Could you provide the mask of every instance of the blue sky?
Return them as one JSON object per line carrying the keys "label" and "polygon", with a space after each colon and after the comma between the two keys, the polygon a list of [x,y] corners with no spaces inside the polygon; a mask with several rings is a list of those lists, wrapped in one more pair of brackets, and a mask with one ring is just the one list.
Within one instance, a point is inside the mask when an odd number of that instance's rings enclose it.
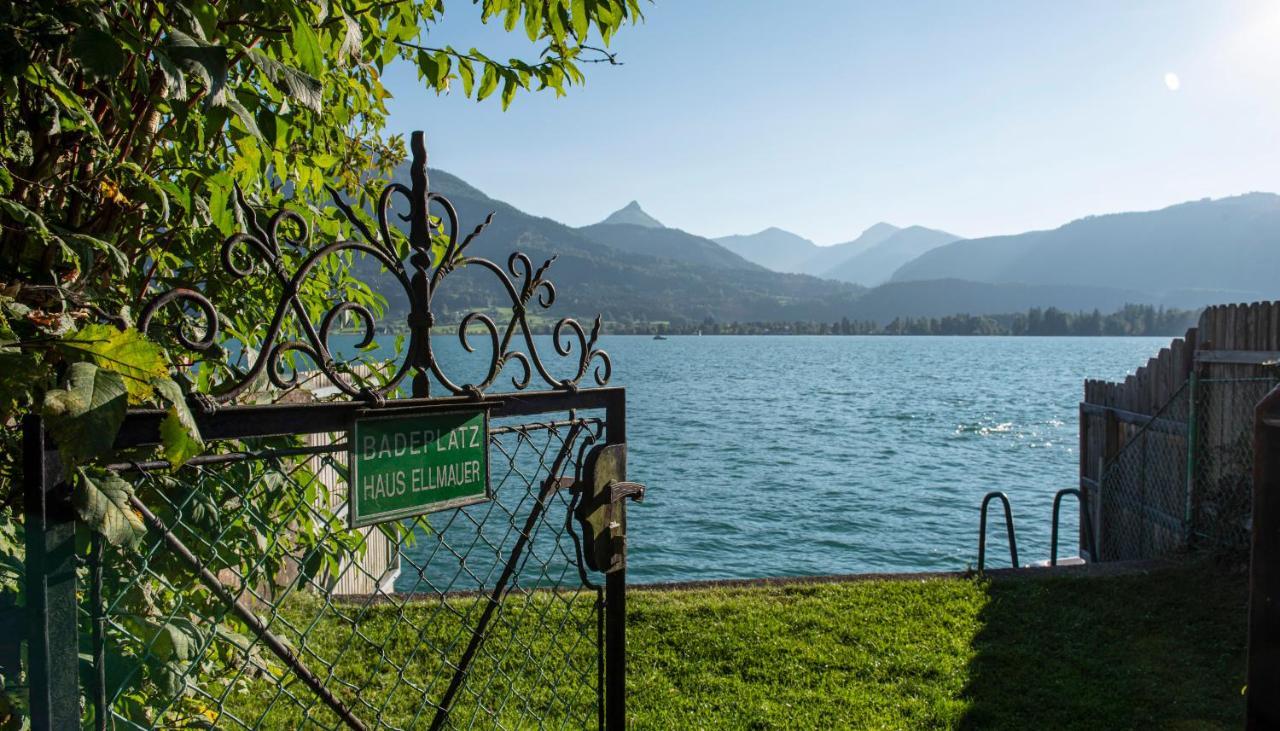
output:
{"label": "blue sky", "polygon": [[[646,21],[622,31],[612,44],[624,66],[587,66],[587,83],[558,100],[550,93],[521,95],[506,113],[493,98],[478,104],[460,96],[422,93],[410,69],[391,69],[391,131],[427,130],[431,163],[524,210],[575,225],[593,223],[634,198],[665,224],[710,237],[778,226],[827,244],[848,240],[876,221],[926,225],[970,237],[1052,227],[1091,213],[1150,209],[1192,199],[1280,189],[1280,2],[915,2],[659,0],[646,8]],[[452,0],[445,23],[429,30],[426,41],[503,55],[529,51],[525,36],[478,25],[472,4]],[[1176,92],[1165,81],[1169,72],[1179,77]]]}

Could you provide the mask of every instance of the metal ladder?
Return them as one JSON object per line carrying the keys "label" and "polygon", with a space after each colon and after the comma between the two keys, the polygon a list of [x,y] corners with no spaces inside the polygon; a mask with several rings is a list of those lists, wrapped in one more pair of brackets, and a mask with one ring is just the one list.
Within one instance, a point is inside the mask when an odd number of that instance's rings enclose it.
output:
{"label": "metal ladder", "polygon": [[[1060,512],[1062,498],[1067,495],[1073,495],[1081,502],[1084,530],[1091,563],[1099,560],[1096,541],[1086,495],[1076,488],[1065,488],[1055,493],[1053,505],[1051,531],[1051,551],[1049,566],[1053,567],[1058,565],[1058,547]],[[1012,567],[1019,568],[1015,528],[1010,500],[1003,491],[991,491],[984,496],[981,506],[977,570],[981,574],[985,569],[986,542],[988,510],[992,499],[999,499],[1002,504],[1006,526]]]}
{"label": "metal ladder", "polygon": [[992,499],[999,498],[1003,505],[1011,558],[1012,567],[1019,568],[1015,531],[1010,500],[1004,492],[992,491],[985,495],[981,504],[980,531],[978,553],[978,573],[984,572],[985,563],[985,550],[988,507]]}
{"label": "metal ladder", "polygon": [[1100,560],[1097,550],[1096,539],[1092,526],[1092,520],[1086,495],[1076,488],[1064,488],[1056,493],[1054,499],[1052,517],[1050,566],[1057,566],[1057,559],[1059,528],[1059,517],[1061,500],[1066,494],[1074,495],[1080,503],[1084,530],[1089,552],[1089,562],[1095,562]]}

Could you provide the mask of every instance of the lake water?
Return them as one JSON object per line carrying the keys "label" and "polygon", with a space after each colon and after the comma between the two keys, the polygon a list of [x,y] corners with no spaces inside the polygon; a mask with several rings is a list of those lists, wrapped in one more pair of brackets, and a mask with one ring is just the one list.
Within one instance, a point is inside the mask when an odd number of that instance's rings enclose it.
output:
{"label": "lake water", "polygon": [[[975,563],[980,501],[988,490],[1005,490],[1013,504],[1022,562],[1048,558],[1053,492],[1078,485],[1078,406],[1085,378],[1119,379],[1168,344],[1168,338],[673,336],[663,342],[640,336],[611,336],[601,339],[614,364],[613,385],[627,387],[629,476],[649,487],[645,502],[629,509],[629,580],[639,582],[888,571],[958,570]],[[988,553],[990,565],[1008,565],[1008,552],[999,511],[992,513]],[[1069,497],[1064,510],[1062,556],[1076,553],[1076,505]],[[441,362],[462,361],[461,349],[445,348]],[[541,349],[552,356],[549,338]]]}

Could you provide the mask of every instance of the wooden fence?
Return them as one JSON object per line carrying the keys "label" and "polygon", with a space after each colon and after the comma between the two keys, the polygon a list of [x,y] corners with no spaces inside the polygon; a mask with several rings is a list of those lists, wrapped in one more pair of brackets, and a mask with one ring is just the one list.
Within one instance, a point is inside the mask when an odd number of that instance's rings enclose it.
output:
{"label": "wooden fence", "polygon": [[[1252,453],[1250,441],[1254,406],[1275,383],[1280,356],[1280,302],[1212,306],[1203,312],[1196,327],[1172,342],[1122,382],[1086,381],[1080,411],[1079,473],[1081,490],[1088,495],[1100,551],[1102,559],[1147,557],[1181,549],[1198,538],[1235,541],[1227,533],[1247,532],[1247,511]],[[1108,501],[1107,495],[1127,495],[1126,501]]]}
{"label": "wooden fence", "polygon": [[[401,558],[398,547],[377,525],[356,529],[364,538],[363,552],[354,561],[345,557],[339,566],[336,579],[329,580],[328,591],[335,595],[363,595],[394,592],[394,585],[401,572]],[[327,510],[345,518],[348,490],[347,479],[343,476],[349,457],[344,449],[327,454],[322,460],[314,456],[311,466],[319,480],[326,487]],[[300,387],[287,394],[284,400],[297,401],[323,400],[337,391],[320,372],[307,372],[299,374]],[[346,433],[310,433],[306,438],[307,445],[313,447],[328,446],[346,441]],[[368,378],[374,375],[367,365],[357,365],[351,369],[353,376]]]}

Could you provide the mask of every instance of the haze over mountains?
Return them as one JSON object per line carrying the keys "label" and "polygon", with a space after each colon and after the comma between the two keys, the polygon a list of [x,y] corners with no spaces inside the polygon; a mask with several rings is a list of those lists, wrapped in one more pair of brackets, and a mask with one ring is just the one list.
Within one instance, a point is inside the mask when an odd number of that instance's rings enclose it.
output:
{"label": "haze over mountains", "polygon": [[830,246],[820,246],[793,233],[774,227],[754,234],[719,237],[715,241],[746,259],[776,271],[802,273],[868,286],[876,286],[888,280],[899,267],[931,249],[959,239],[955,235],[918,226],[901,228],[882,222],[873,225],[854,240]]}
{"label": "haze over mountains", "polygon": [[931,250],[898,269],[891,278],[896,281],[930,280],[945,276],[980,282],[1053,284],[1090,282],[1098,286],[1138,290],[1171,302],[1203,304],[1216,301],[1265,299],[1276,292],[1276,273],[1280,264],[1280,196],[1268,193],[1252,193],[1233,197],[1184,203],[1153,211],[1090,216],[1052,230],[960,241]]}
{"label": "haze over mountains", "polygon": [[[511,251],[525,251],[537,264],[553,255],[559,257],[548,273],[558,289],[554,316],[592,317],[599,312],[610,322],[705,321],[731,322],[869,320],[884,324],[896,317],[1002,314],[1049,306],[1071,311],[1115,310],[1127,303],[1193,307],[1220,301],[1266,299],[1280,295],[1273,273],[1280,269],[1280,196],[1262,193],[1181,204],[1157,211],[1088,217],[1049,231],[965,240],[945,232],[917,226],[874,225],[850,242],[824,247],[779,228],[713,240],[664,225],[634,201],[595,224],[576,228],[528,213],[490,197],[447,172],[431,170],[430,188],[448,196],[457,207],[464,233],[493,211],[495,219],[468,251],[505,264]],[[507,307],[500,290],[479,271],[457,273],[436,296],[449,309]],[[387,293],[391,311],[401,310],[394,288],[375,283],[374,287]]]}
{"label": "haze over mountains", "polygon": [[[611,322],[701,320],[710,317],[720,321],[833,321],[847,313],[864,290],[852,284],[799,275],[777,273],[746,261],[711,241],[676,230],[634,223],[603,223],[577,229],[547,218],[532,215],[491,197],[445,171],[429,170],[429,188],[448,197],[457,210],[463,235],[493,211],[493,221],[466,251],[505,266],[513,250],[526,253],[536,267],[553,256],[558,257],[546,274],[557,288],[553,316],[571,315],[587,319],[599,314]],[[479,267],[461,267],[432,297],[445,310],[503,309],[511,304],[492,274]],[[408,302],[395,284],[368,257],[355,262],[360,275],[388,299],[388,323],[407,312]],[[408,167],[398,170],[394,180],[409,185]],[[531,316],[540,316],[545,312],[535,304],[530,306]]]}

